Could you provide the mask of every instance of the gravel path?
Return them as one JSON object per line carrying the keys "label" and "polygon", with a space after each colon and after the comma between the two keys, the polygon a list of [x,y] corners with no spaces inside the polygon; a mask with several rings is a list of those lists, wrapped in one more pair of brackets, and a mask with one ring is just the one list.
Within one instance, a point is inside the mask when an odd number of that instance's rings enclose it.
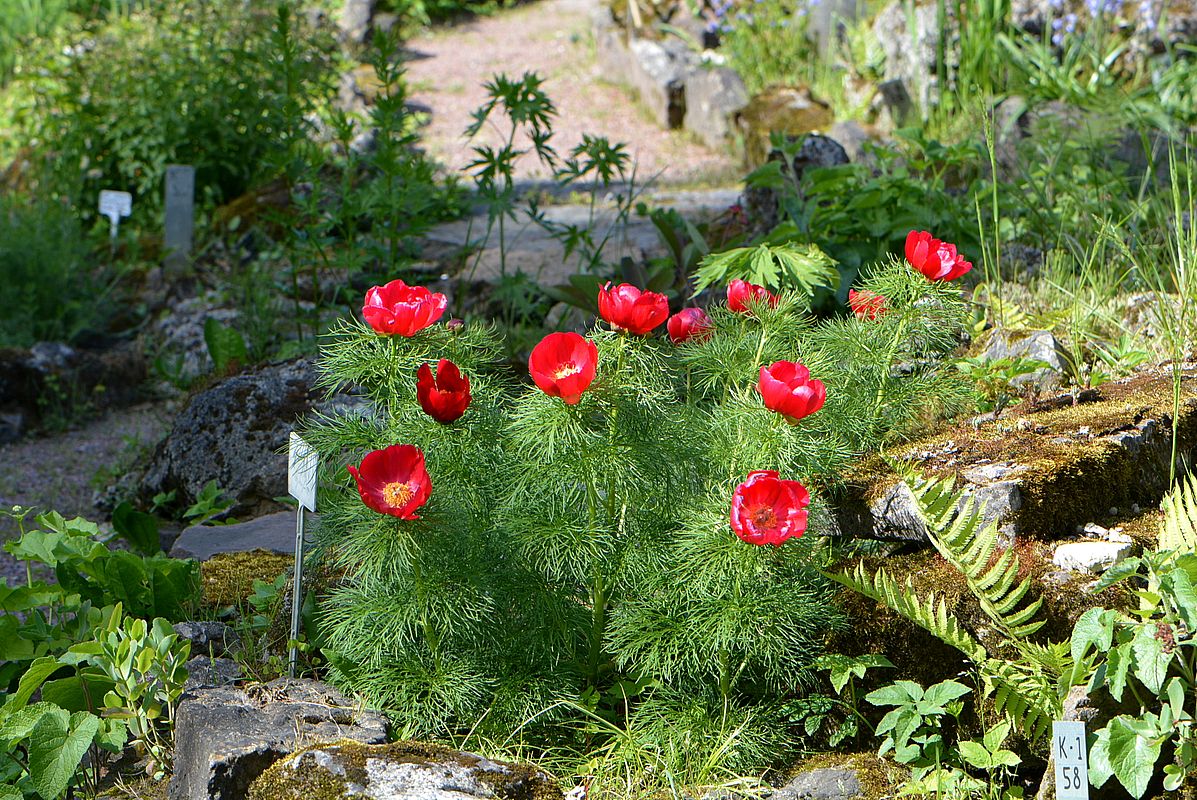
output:
{"label": "gravel path", "polygon": [[[101,515],[93,506],[93,495],[125,472],[144,463],[150,451],[167,429],[171,418],[171,409],[166,405],[144,404],[112,411],[75,429],[56,435],[23,439],[15,443],[0,446],[0,508],[8,509],[15,505],[57,511],[69,518],[77,515],[97,521]],[[0,578],[24,580],[24,568],[0,549]],[[0,517],[0,542],[16,535],[17,527],[12,520]]]}
{"label": "gravel path", "polygon": [[[502,143],[505,132],[485,128],[472,143],[462,133],[472,120],[470,113],[485,102],[483,83],[502,71],[514,79],[526,71],[535,71],[546,79],[543,88],[557,106],[553,142],[559,154],[580,143],[583,133],[607,136],[612,142],[624,142],[638,165],[638,181],[661,172],[657,185],[735,185],[743,174],[730,155],[708,149],[681,132],[660,130],[625,90],[604,82],[596,63],[590,22],[598,0],[541,0],[533,3],[430,32],[405,44],[411,55],[406,72],[412,104],[427,109],[431,118],[420,134],[428,153],[452,170],[462,170],[473,158],[472,145]],[[545,171],[530,157],[518,162],[518,178],[532,180],[546,178]]]}

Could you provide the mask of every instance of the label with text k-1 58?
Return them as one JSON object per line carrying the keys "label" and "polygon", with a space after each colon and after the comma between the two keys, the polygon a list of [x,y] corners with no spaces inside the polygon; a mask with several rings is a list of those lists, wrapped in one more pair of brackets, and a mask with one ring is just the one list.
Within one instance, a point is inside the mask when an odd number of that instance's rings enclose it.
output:
{"label": "label with text k-1 58", "polygon": [[1057,800],[1089,800],[1089,784],[1087,770],[1087,754],[1085,726],[1083,722],[1066,722],[1054,721],[1052,733],[1052,752],[1055,764],[1055,786]]}

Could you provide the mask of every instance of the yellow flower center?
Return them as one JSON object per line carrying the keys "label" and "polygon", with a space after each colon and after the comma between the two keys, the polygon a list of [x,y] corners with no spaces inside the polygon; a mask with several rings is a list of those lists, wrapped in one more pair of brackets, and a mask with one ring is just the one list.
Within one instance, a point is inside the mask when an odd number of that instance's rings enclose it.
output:
{"label": "yellow flower center", "polygon": [[554,379],[559,380],[580,373],[583,369],[573,361],[567,361],[559,365],[553,374]]}
{"label": "yellow flower center", "polygon": [[400,508],[410,501],[414,494],[414,490],[406,483],[394,482],[385,485],[382,491],[383,498],[387,504],[394,508]]}

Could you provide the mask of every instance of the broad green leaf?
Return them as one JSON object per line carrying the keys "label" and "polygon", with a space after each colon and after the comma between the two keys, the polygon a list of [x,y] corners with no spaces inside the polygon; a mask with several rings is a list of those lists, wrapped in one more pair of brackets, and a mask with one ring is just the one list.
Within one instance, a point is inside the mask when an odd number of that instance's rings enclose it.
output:
{"label": "broad green leaf", "polygon": [[1123,717],[1116,717],[1109,723],[1109,762],[1114,774],[1127,791],[1135,798],[1143,797],[1154,771],[1155,763],[1159,756],[1161,744],[1160,740],[1147,738],[1139,732]]}
{"label": "broad green leaf", "polygon": [[957,744],[960,753],[968,764],[979,769],[989,770],[993,766],[991,753],[982,745],[971,741],[964,741]]}
{"label": "broad green leaf", "polygon": [[996,752],[1009,734],[1011,727],[1010,723],[1006,722],[999,722],[987,730],[983,736],[983,743],[985,748],[991,752]]}
{"label": "broad green leaf", "polygon": [[158,522],[154,516],[136,510],[126,501],[118,505],[113,511],[112,522],[114,529],[133,546],[136,551],[144,555],[153,555],[161,551]]}
{"label": "broad green leaf", "polygon": [[1127,646],[1121,645],[1110,650],[1107,655],[1107,670],[1108,690],[1113,698],[1120,703],[1122,698],[1134,659],[1132,654]]}
{"label": "broad green leaf", "polygon": [[1197,630],[1197,591],[1194,587],[1194,582],[1188,571],[1182,568],[1178,568],[1171,571],[1168,575],[1171,585],[1173,598],[1177,604],[1182,619],[1190,630]]}
{"label": "broad green leaf", "polygon": [[45,798],[57,798],[66,791],[99,727],[99,717],[86,712],[79,712],[67,718],[65,710],[61,715],[48,714],[41,719],[30,734],[28,763],[31,782],[36,790]]}
{"label": "broad green leaf", "polygon": [[0,617],[0,659],[7,661],[22,661],[30,659],[35,655],[34,643],[20,634],[21,624],[16,616],[5,614]]}
{"label": "broad green leaf", "polygon": [[1156,637],[1156,629],[1154,625],[1147,624],[1139,627],[1132,644],[1135,661],[1135,676],[1154,694],[1158,694],[1163,685],[1172,655],[1164,651],[1163,645]]}
{"label": "broad green leaf", "polygon": [[1116,613],[1102,608],[1091,608],[1081,615],[1074,627],[1071,639],[1071,654],[1074,661],[1080,662],[1090,647],[1096,645],[1098,652],[1108,651],[1112,644],[1115,625]]}
{"label": "broad green leaf", "polygon": [[47,682],[42,688],[42,698],[71,712],[84,711],[98,712],[101,706],[101,700],[107,692],[112,690],[114,684],[113,680],[91,668],[71,677]]}
{"label": "broad green leaf", "polygon": [[865,698],[868,702],[874,705],[903,705],[922,698],[924,693],[922,687],[913,681],[901,680],[891,685],[880,688],[869,693]]}
{"label": "broad green leaf", "polygon": [[1114,773],[1110,757],[1109,742],[1111,729],[1107,726],[1096,733],[1094,742],[1089,751],[1089,763],[1088,772],[1091,785],[1097,788],[1102,787]]}
{"label": "broad green leaf", "polygon": [[48,713],[57,713],[62,710],[50,702],[40,702],[21,709],[7,716],[0,728],[0,738],[6,739],[11,743],[15,743],[27,737],[42,717]]}
{"label": "broad green leaf", "polygon": [[952,700],[967,694],[972,691],[969,687],[952,680],[947,680],[930,687],[924,695],[924,699],[937,706],[942,707]]}
{"label": "broad green leaf", "polygon": [[32,530],[24,534],[21,538],[7,542],[4,547],[5,550],[19,560],[41,563],[54,568],[58,562],[58,547],[65,537],[62,533],[51,531]]}
{"label": "broad green leaf", "polygon": [[24,800],[24,796],[22,792],[14,786],[8,785],[0,785],[0,800]]}
{"label": "broad green leaf", "polygon": [[51,657],[41,657],[32,662],[19,682],[17,691],[7,698],[4,707],[7,711],[14,711],[24,707],[37,689],[55,672],[62,668],[62,664],[56,659]]}

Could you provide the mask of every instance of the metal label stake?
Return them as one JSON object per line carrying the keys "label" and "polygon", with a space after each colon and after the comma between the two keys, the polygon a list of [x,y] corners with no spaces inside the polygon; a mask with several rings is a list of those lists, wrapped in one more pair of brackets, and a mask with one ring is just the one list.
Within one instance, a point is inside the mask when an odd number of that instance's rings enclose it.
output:
{"label": "metal label stake", "polygon": [[300,631],[300,615],[302,603],[302,575],[303,563],[305,510],[315,513],[316,507],[316,497],[318,454],[296,432],[291,432],[289,441],[288,466],[288,490],[290,495],[298,501],[296,528],[295,555],[293,580],[289,658],[289,677],[295,677],[298,652],[296,644]]}

